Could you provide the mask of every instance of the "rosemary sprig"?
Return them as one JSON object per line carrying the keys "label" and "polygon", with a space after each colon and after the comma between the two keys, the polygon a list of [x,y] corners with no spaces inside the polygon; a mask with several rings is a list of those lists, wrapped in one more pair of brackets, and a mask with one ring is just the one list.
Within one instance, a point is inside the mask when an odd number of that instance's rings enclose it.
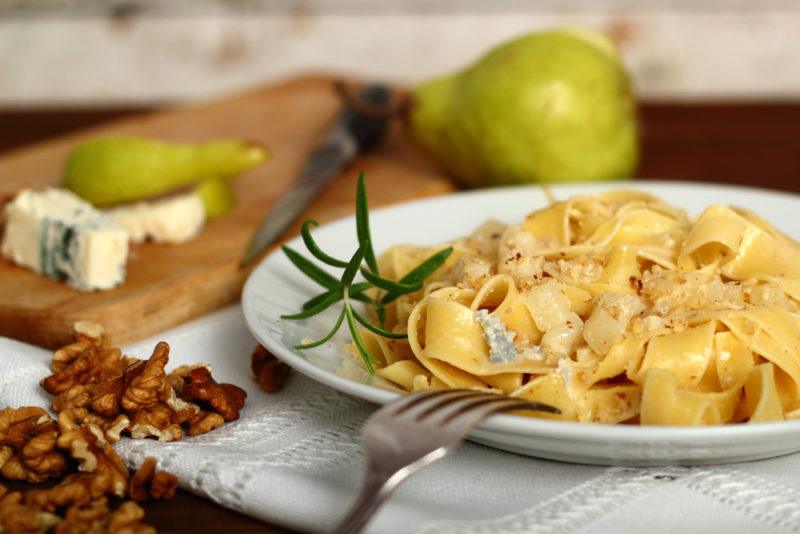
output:
{"label": "rosemary sprig", "polygon": [[[451,246],[432,255],[398,281],[389,280],[380,276],[370,233],[367,196],[363,172],[359,175],[356,199],[356,230],[359,246],[349,261],[344,261],[327,254],[316,242],[311,234],[311,229],[319,225],[316,221],[308,220],[302,225],[301,234],[303,241],[311,256],[326,265],[344,270],[338,279],[298,252],[288,247],[282,249],[293,265],[326,290],[303,303],[301,312],[281,316],[285,319],[296,320],[309,318],[322,312],[338,302],[343,301],[342,308],[331,330],[317,341],[296,345],[295,349],[308,349],[320,346],[330,340],[346,321],[353,341],[369,373],[374,374],[374,365],[381,361],[369,352],[359,332],[358,324],[379,336],[391,339],[404,339],[408,335],[391,332],[385,329],[385,305],[402,295],[419,291],[423,286],[424,280],[440,267],[452,252]],[[353,307],[353,301],[362,301],[372,308],[379,321],[379,325],[373,324]],[[360,272],[366,281],[355,282],[355,276]],[[373,290],[374,298],[367,295],[367,290]]]}

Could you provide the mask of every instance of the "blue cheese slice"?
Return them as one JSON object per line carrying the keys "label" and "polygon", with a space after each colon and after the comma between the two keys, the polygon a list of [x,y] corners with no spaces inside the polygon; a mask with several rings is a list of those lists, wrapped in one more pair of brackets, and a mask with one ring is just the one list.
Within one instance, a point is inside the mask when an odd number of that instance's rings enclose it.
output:
{"label": "blue cheese slice", "polygon": [[202,201],[196,193],[187,193],[168,198],[154,201],[145,201],[108,210],[109,217],[116,223],[127,230],[133,243],[137,243],[148,239],[155,242],[178,243],[191,239],[199,233],[205,222],[205,209]]}
{"label": "blue cheese slice", "polygon": [[108,289],[121,284],[125,277],[125,268],[128,252],[128,232],[87,203],[66,190],[50,189],[43,191],[23,190],[4,208],[4,231],[0,253],[17,264],[57,280],[63,280],[71,286],[84,291]]}

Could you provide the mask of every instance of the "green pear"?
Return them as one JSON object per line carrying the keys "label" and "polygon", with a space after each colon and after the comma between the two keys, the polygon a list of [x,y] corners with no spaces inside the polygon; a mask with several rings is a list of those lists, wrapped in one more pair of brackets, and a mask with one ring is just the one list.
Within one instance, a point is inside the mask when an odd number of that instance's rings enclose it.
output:
{"label": "green pear", "polygon": [[413,141],[465,184],[474,186],[540,182],[607,180],[631,177],[638,160],[636,111],[630,83],[614,44],[604,35],[589,30],[575,28],[529,34],[500,45],[473,65],[456,74],[431,80],[413,89],[407,118],[408,131]]}
{"label": "green pear", "polygon": [[194,190],[194,191],[200,198],[204,205],[206,216],[209,219],[217,217],[226,214],[234,208],[236,204],[236,197],[229,181],[223,178],[217,177],[203,179]]}
{"label": "green pear", "polygon": [[105,206],[144,199],[185,188],[209,177],[232,177],[266,160],[269,154],[263,146],[237,140],[218,140],[197,144],[181,144],[134,137],[105,137],[88,140],[76,146],[67,157],[63,186],[96,206]]}

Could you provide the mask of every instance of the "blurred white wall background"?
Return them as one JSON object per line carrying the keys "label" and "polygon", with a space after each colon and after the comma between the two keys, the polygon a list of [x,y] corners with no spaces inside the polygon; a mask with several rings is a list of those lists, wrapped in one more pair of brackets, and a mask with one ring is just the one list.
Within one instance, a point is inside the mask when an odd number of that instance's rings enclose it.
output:
{"label": "blurred white wall background", "polygon": [[25,0],[0,0],[0,106],[146,104],[191,99],[204,99],[308,71],[344,72],[371,78],[412,82],[465,65],[491,45],[520,33],[553,26],[582,24],[609,32],[620,44],[642,99],[800,99],[800,0],[543,0],[537,1],[485,0]]}

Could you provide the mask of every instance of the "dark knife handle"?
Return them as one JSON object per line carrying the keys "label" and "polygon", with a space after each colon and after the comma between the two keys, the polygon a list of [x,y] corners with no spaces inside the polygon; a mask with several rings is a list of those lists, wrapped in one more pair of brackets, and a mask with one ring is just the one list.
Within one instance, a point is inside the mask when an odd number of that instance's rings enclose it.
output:
{"label": "dark knife handle", "polygon": [[386,129],[386,125],[389,119],[389,110],[392,98],[392,91],[388,86],[380,84],[371,84],[360,90],[357,95],[358,101],[363,104],[363,109],[385,109],[387,113],[369,113],[359,109],[355,106],[347,106],[343,112],[342,121],[357,143],[359,152],[367,151],[373,148],[380,140]]}

